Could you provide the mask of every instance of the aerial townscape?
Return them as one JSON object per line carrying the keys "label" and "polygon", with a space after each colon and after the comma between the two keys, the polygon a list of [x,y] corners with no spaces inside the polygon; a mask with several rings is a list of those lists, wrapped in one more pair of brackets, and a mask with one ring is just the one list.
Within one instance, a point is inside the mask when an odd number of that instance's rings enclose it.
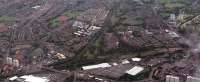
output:
{"label": "aerial townscape", "polygon": [[0,0],[0,82],[200,82],[200,0]]}

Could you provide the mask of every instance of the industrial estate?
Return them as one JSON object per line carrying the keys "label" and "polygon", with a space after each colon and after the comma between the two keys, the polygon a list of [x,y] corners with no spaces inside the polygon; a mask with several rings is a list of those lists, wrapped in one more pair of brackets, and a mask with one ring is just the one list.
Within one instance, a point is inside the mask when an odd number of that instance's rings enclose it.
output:
{"label": "industrial estate", "polygon": [[200,82],[200,0],[0,0],[0,82]]}

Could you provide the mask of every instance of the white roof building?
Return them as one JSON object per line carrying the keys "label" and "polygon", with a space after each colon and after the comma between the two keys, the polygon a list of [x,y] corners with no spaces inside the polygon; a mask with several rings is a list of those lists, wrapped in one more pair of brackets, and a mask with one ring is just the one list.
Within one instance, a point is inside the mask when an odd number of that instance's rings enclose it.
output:
{"label": "white roof building", "polygon": [[17,79],[19,77],[15,76],[8,79],[11,81],[13,81]]}
{"label": "white roof building", "polygon": [[122,64],[129,64],[130,62],[126,59],[124,60],[122,60]]}
{"label": "white roof building", "polygon": [[98,78],[94,78],[97,80],[102,81],[104,79]]}
{"label": "white roof building", "polygon": [[49,82],[49,80],[45,77],[38,77],[31,75],[25,75],[20,77],[15,76],[8,79],[11,81],[13,81],[19,79],[24,79],[24,81],[22,82]]}
{"label": "white roof building", "polygon": [[100,68],[104,68],[111,67],[111,65],[107,63],[102,63],[100,64],[87,66],[83,66],[82,69],[85,70],[95,69]]}
{"label": "white roof building", "polygon": [[179,82],[179,77],[171,76],[172,75],[167,75],[166,78],[166,82]]}
{"label": "white roof building", "polygon": [[189,76],[187,78],[187,82],[200,82],[200,78]]}
{"label": "white roof building", "polygon": [[132,58],[131,57],[132,61],[136,61],[137,62],[141,61],[141,58]]}
{"label": "white roof building", "polygon": [[38,77],[31,75],[27,75],[19,77],[26,80],[24,81],[26,82],[49,82],[49,80],[45,77]]}
{"label": "white roof building", "polygon": [[76,32],[73,34],[78,35],[80,36],[81,34]]}
{"label": "white roof building", "polygon": [[180,37],[176,32],[172,31],[166,29],[165,32],[167,32],[171,37],[175,38],[179,38]]}
{"label": "white roof building", "polygon": [[13,65],[17,67],[19,67],[19,60],[15,59],[13,61]]}
{"label": "white roof building", "polygon": [[98,30],[102,28],[103,27],[92,26],[88,29],[93,30]]}
{"label": "white roof building", "polygon": [[170,20],[175,21],[176,19],[176,15],[174,14],[170,14]]}
{"label": "white roof building", "polygon": [[131,69],[125,72],[128,74],[134,76],[143,71],[145,69],[142,67],[136,66]]}
{"label": "white roof building", "polygon": [[33,9],[37,9],[41,7],[42,6],[37,5],[37,6],[32,7]]}
{"label": "white roof building", "polygon": [[80,21],[75,21],[72,26],[74,27],[83,28],[88,28],[90,26],[85,23]]}
{"label": "white roof building", "polygon": [[119,64],[115,63],[112,63],[113,66],[117,66]]}
{"label": "white roof building", "polygon": [[11,66],[13,62],[11,61],[14,60],[10,57],[6,57],[6,61],[8,65],[9,63]]}

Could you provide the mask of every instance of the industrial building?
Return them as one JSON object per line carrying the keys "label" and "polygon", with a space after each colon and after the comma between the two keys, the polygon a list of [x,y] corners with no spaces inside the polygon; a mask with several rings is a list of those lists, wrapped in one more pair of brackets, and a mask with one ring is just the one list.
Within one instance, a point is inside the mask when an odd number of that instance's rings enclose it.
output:
{"label": "industrial building", "polygon": [[179,82],[179,77],[168,75],[166,77],[166,82]]}
{"label": "industrial building", "polygon": [[38,77],[31,75],[25,75],[20,77],[16,76],[9,78],[9,81],[14,82],[49,82],[49,80],[45,77]]}
{"label": "industrial building", "polygon": [[187,82],[200,82],[200,78],[189,76],[187,78]]}
{"label": "industrial building", "polygon": [[131,69],[125,72],[128,74],[134,76],[143,71],[145,69],[142,67],[136,66]]}
{"label": "industrial building", "polygon": [[85,70],[93,69],[102,68],[111,67],[111,65],[107,63],[102,63],[100,64],[87,66],[83,66],[82,69]]}

